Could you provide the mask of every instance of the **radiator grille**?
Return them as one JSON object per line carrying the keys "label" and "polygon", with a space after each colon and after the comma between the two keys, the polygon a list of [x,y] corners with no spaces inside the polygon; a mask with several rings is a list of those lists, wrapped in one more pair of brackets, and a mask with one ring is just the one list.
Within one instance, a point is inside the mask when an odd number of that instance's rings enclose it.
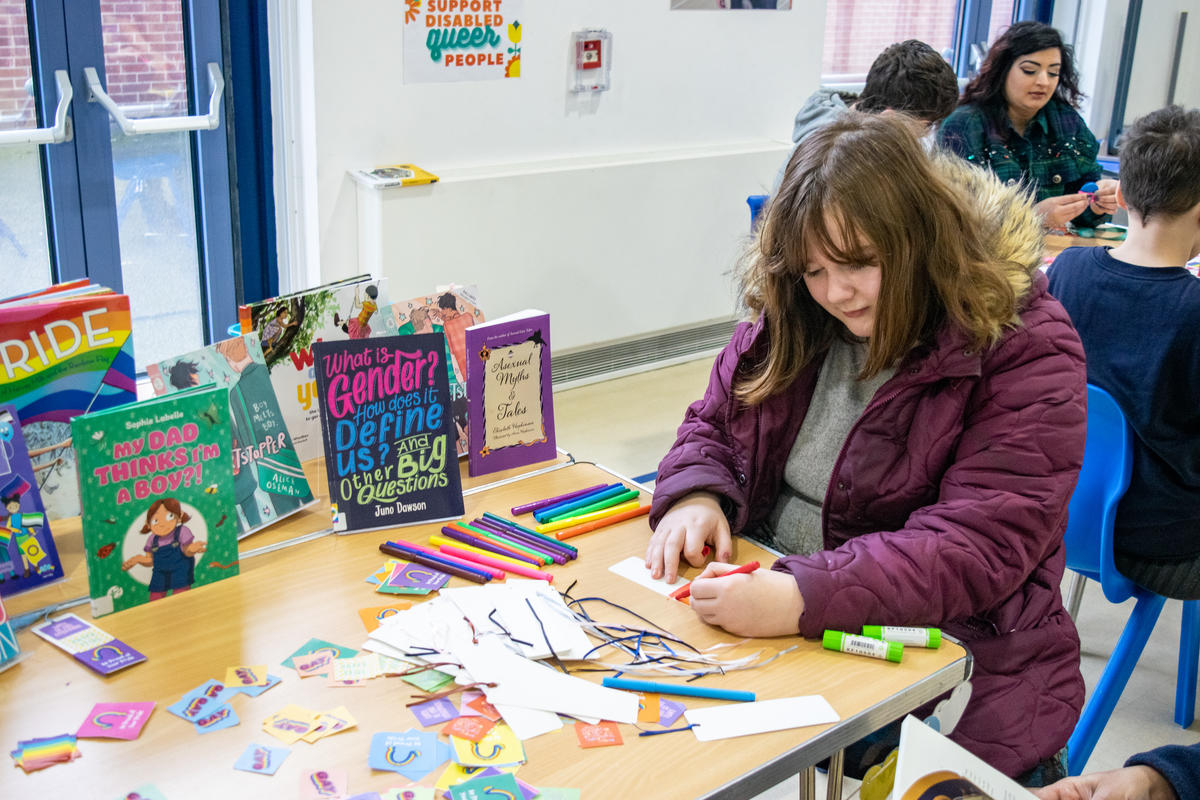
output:
{"label": "radiator grille", "polygon": [[592,382],[621,373],[627,373],[715,352],[727,345],[737,321],[729,319],[618,342],[596,345],[571,352],[552,356],[552,382],[559,390],[571,384]]}

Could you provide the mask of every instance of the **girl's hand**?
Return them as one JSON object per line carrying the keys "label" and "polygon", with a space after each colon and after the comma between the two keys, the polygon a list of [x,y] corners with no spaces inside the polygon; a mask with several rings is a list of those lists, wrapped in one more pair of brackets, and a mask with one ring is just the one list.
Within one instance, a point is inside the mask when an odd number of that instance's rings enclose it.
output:
{"label": "girl's hand", "polygon": [[724,575],[737,565],[713,562],[692,582],[690,591],[692,607],[704,622],[721,627],[735,635],[751,637],[764,637],[797,634],[800,617],[804,609],[804,600],[795,579],[789,574],[768,569],[761,569],[745,574]]}
{"label": "girl's hand", "polygon": [[1061,780],[1047,787],[1030,790],[1041,800],[1176,800],[1177,796],[1173,788],[1159,772],[1147,766],[1140,765]]}
{"label": "girl's hand", "polygon": [[1042,217],[1044,226],[1051,228],[1061,228],[1085,210],[1089,203],[1087,195],[1080,193],[1073,193],[1055,197],[1051,197],[1041,201],[1034,206],[1034,210]]}
{"label": "girl's hand", "polygon": [[1114,214],[1118,206],[1116,194],[1119,181],[1111,179],[1105,179],[1097,182],[1098,190],[1093,194],[1090,209],[1097,214]]}
{"label": "girl's hand", "polygon": [[732,556],[732,541],[728,522],[722,510],[717,495],[709,492],[693,492],[678,500],[661,519],[648,544],[645,565],[655,580],[664,576],[669,584],[677,577],[681,552],[691,565],[699,567],[704,564],[702,552],[706,543],[711,545],[717,560],[728,561]]}

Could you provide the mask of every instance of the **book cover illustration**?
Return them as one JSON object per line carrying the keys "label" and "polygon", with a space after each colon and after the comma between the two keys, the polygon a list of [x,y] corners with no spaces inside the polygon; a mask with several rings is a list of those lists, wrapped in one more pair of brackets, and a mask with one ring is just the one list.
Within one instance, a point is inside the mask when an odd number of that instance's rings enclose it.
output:
{"label": "book cover illustration", "polygon": [[461,516],[464,508],[458,464],[453,452],[454,433],[449,412],[447,375],[443,337],[435,333],[313,344],[325,444],[326,465],[335,531],[354,532]]}
{"label": "book cover illustration", "polygon": [[468,369],[468,397],[471,421],[468,459],[469,475],[475,476],[552,459],[556,456],[551,375],[550,326],[548,313],[528,310],[469,328],[465,334],[470,359]]}
{"label": "book cover illustration", "polygon": [[12,594],[61,578],[64,574],[36,483],[36,474],[27,453],[18,415],[14,406],[0,404],[0,596]]}
{"label": "book cover illustration", "polygon": [[92,294],[72,296],[79,289],[74,282],[0,304],[0,402],[12,403],[19,417],[46,513],[52,520],[81,514],[75,454],[71,446],[70,419],[78,415],[131,403],[136,399],[135,372],[128,297],[99,287],[83,287]]}
{"label": "book cover illustration", "polygon": [[234,499],[237,510],[235,521],[242,538],[300,510],[315,501],[284,421],[256,333],[250,333],[223,341],[196,351],[146,366],[155,395],[171,394],[205,384],[213,384],[228,388],[230,419],[233,436],[232,448]]}
{"label": "book cover illustration", "polygon": [[238,557],[233,485],[228,388],[204,387],[170,396],[148,400],[123,408],[77,417],[72,424],[80,466],[83,507],[82,526],[93,617],[118,611],[238,574]]}
{"label": "book cover illustration", "polygon": [[436,288],[432,294],[394,303],[380,311],[385,323],[385,332],[390,335],[401,335],[440,332],[446,336],[446,352],[452,411],[456,429],[456,452],[459,457],[466,456],[469,448],[467,387],[466,383],[467,357],[465,330],[471,326],[485,321],[485,316],[478,302],[475,287],[451,284]]}
{"label": "book cover illustration", "polygon": [[320,417],[315,400],[316,387],[314,377],[312,346],[314,342],[363,339],[382,333],[377,310],[387,304],[382,282],[365,275],[238,308],[241,333],[257,333],[286,426],[301,462],[316,458],[322,454]]}
{"label": "book cover illustration", "polygon": [[910,715],[902,722],[898,758],[896,766],[893,796],[905,800],[1035,800],[1034,795],[1016,782],[942,734]]}
{"label": "book cover illustration", "polygon": [[430,184],[438,182],[438,176],[412,164],[396,164],[377,168],[355,170],[351,172],[351,176],[360,184],[374,188],[384,188],[392,186],[406,186]]}
{"label": "book cover illustration", "polygon": [[0,672],[2,672],[15,664],[20,658],[20,649],[18,641],[2,601],[0,599]]}

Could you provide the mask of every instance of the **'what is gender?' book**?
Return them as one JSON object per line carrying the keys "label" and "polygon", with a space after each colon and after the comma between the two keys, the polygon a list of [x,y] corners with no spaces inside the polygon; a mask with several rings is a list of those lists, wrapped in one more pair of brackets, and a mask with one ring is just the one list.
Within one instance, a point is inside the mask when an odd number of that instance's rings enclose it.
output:
{"label": "'what is gender?' book", "polygon": [[334,531],[355,532],[462,516],[464,508],[449,397],[444,342],[442,334],[421,334],[406,336],[386,336],[363,341],[319,342],[313,345]]}
{"label": "'what is gender?' book", "polygon": [[237,524],[234,502],[228,388],[210,386],[75,418],[72,428],[81,479],[83,537],[93,616],[98,617],[238,574]]}
{"label": "'what is gender?' book", "polygon": [[174,394],[200,385],[211,384],[228,388],[233,442],[234,497],[237,509],[235,520],[242,538],[294,513],[315,502],[283,417],[256,334],[250,333],[223,341],[190,353],[147,366],[147,373],[156,395]]}

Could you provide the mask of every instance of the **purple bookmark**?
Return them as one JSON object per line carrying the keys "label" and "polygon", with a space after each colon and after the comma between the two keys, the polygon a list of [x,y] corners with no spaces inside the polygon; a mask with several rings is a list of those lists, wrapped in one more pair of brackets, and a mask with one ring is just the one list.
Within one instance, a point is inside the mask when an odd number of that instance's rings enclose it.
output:
{"label": "purple bookmark", "polygon": [[600,484],[567,493],[559,496],[536,501],[513,507],[509,510],[513,515],[517,515],[541,509],[545,507],[577,498],[585,494],[604,488],[608,484]]}

